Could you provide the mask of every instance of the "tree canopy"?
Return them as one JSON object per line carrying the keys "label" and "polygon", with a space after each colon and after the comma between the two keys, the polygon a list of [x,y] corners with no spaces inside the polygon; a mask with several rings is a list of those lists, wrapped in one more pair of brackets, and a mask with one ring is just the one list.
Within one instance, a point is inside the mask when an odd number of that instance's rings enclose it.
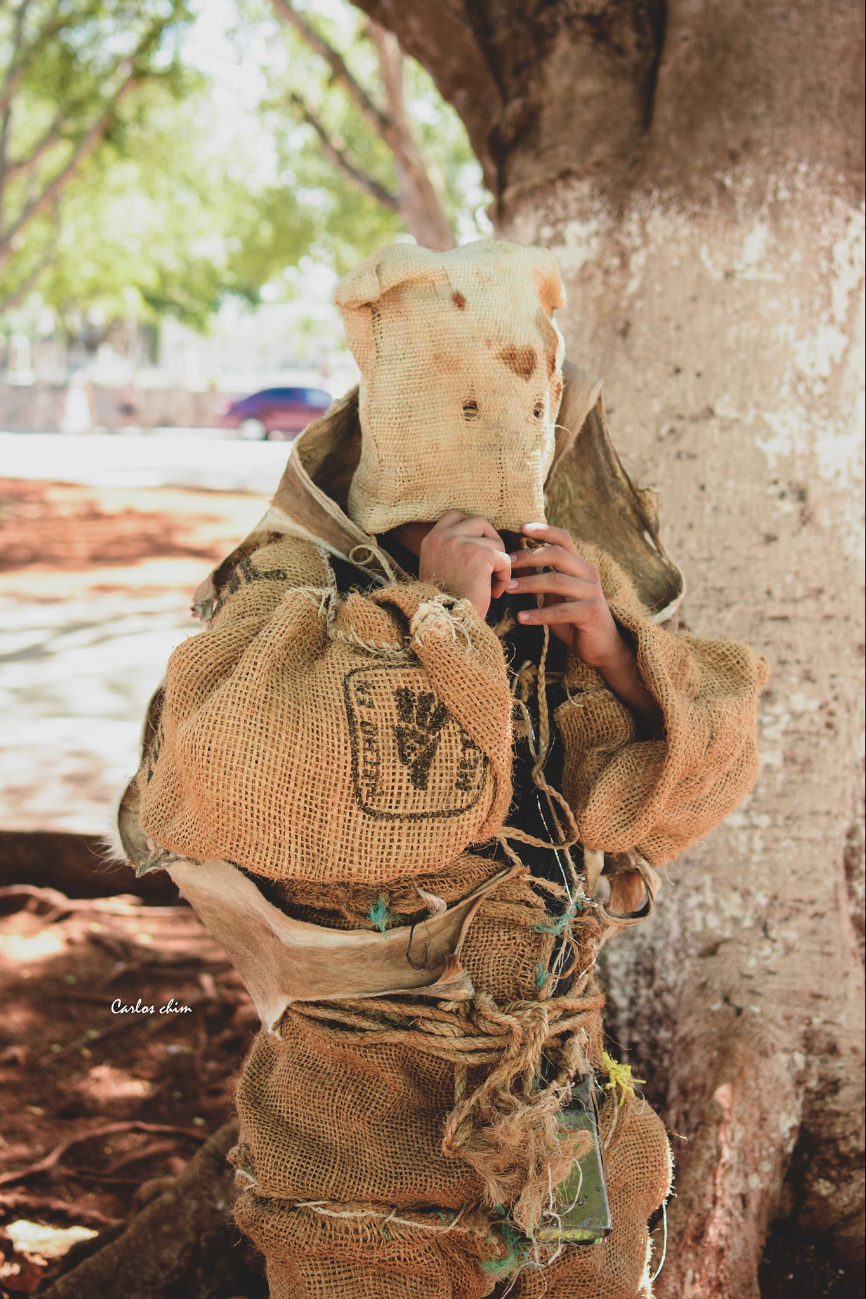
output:
{"label": "tree canopy", "polygon": [[[232,0],[224,5],[195,5],[194,0],[21,0],[0,10],[0,306],[8,310],[30,299],[51,307],[69,333],[86,317],[154,321],[167,314],[200,329],[230,294],[249,302],[293,296],[297,277],[290,272],[308,256],[341,274],[370,250],[407,232],[441,247],[471,236],[484,226],[482,177],[461,122],[416,62],[404,58],[396,41],[344,0],[290,4],[288,0]],[[196,55],[196,33],[217,26],[224,60],[243,72],[245,102],[234,107],[216,69]]]}

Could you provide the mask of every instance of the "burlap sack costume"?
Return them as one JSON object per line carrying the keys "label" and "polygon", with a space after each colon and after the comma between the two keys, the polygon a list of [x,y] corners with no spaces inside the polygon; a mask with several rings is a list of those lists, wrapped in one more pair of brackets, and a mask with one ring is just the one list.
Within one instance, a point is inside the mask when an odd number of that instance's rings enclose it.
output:
{"label": "burlap sack costume", "polygon": [[[766,666],[744,646],[674,632],[666,624],[683,588],[659,541],[652,497],[633,488],[607,437],[598,384],[566,365],[551,312],[563,301],[554,259],[538,251],[485,242],[444,255],[406,246],[382,251],[351,275],[338,293],[363,383],[298,439],[273,503],[258,529],[217,569],[196,597],[208,628],[175,651],[147,722],[142,766],[121,807],[121,835],[139,869],[166,867],[238,963],[264,1023],[239,1085],[238,1222],[263,1251],[275,1299],[472,1299],[514,1282],[513,1295],[621,1299],[649,1294],[647,1219],[668,1193],[671,1156],[660,1120],[627,1090],[611,1093],[601,1117],[614,1233],[600,1247],[540,1245],[537,1232],[556,1218],[551,1196],[589,1140],[558,1122],[575,1078],[603,1070],[602,1004],[593,969],[602,938],[651,910],[658,866],[701,837],[743,798],[756,777],[755,709]],[[502,530],[542,516],[570,529],[582,554],[597,565],[613,615],[634,643],[641,676],[665,715],[664,735],[639,740],[630,714],[595,672],[572,657],[555,664],[540,628],[528,657],[516,653],[512,620],[484,621],[472,605],[413,578],[377,540],[380,532],[408,520],[434,520],[452,505],[484,514]],[[636,915],[617,914],[620,879],[642,880],[646,903]],[[536,798],[545,834],[526,829],[524,788]],[[601,870],[613,877],[608,907],[595,896]],[[561,876],[537,866],[554,858]]]}

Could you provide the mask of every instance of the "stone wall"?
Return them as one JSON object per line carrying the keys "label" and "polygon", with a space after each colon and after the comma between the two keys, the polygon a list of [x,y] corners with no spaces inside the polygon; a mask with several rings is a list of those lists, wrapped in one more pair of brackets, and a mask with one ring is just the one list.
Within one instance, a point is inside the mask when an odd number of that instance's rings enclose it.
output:
{"label": "stone wall", "polygon": [[[94,430],[111,430],[137,425],[143,428],[170,427],[214,427],[220,424],[218,411],[228,399],[226,394],[213,391],[195,392],[175,389],[157,390],[136,390],[133,399],[136,410],[129,412],[129,389],[87,386]],[[27,432],[55,432],[62,429],[69,389],[44,383],[21,385],[0,383],[0,430]]]}

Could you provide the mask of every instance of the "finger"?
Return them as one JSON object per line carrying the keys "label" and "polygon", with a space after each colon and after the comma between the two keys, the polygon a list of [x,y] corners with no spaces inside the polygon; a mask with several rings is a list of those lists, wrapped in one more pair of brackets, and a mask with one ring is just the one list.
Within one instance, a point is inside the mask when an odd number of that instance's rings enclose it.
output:
{"label": "finger", "polygon": [[547,605],[536,609],[522,610],[517,614],[518,621],[524,624],[536,625],[553,624],[571,624],[580,627],[596,617],[598,609],[597,602],[590,600],[579,600]]}
{"label": "finger", "polygon": [[509,556],[503,551],[491,550],[494,572],[499,576],[507,583],[511,580],[511,566]]}
{"label": "finger", "polygon": [[575,550],[567,551],[557,545],[545,545],[533,550],[522,550],[511,555],[512,569],[523,568],[549,567],[598,583],[598,570],[581,557]]}
{"label": "finger", "polygon": [[466,547],[477,547],[487,550],[491,554],[499,556],[501,560],[506,562],[510,571],[511,561],[507,553],[499,542],[485,535],[467,536],[458,534],[452,540]]}
{"label": "finger", "polygon": [[522,594],[539,593],[555,595],[567,599],[577,600],[598,598],[600,593],[597,584],[590,579],[556,571],[550,571],[544,573],[517,577],[512,576],[507,588],[509,592]]}
{"label": "finger", "polygon": [[498,548],[504,550],[505,546],[500,534],[495,530],[490,522],[482,516],[471,516],[463,515],[447,526],[447,530],[453,535],[477,537],[486,537],[496,542]]}
{"label": "finger", "polygon": [[[504,550],[498,549],[492,541],[485,537],[463,539],[467,560],[479,557],[479,552],[483,552],[484,560],[490,565],[491,573],[502,579],[504,589],[511,576],[511,568],[509,556]],[[470,552],[475,552],[474,557]]]}
{"label": "finger", "polygon": [[444,511],[444,513],[434,525],[434,530],[444,530],[469,517],[464,513],[454,508]]}
{"label": "finger", "polygon": [[566,550],[576,554],[577,550],[570,533],[565,529],[553,527],[544,523],[532,522],[523,525],[522,532],[531,538],[544,541],[562,547]]}

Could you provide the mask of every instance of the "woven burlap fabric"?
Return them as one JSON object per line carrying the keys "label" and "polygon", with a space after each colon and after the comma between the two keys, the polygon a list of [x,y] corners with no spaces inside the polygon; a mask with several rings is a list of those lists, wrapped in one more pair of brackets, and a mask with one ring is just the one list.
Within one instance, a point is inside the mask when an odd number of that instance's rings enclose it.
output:
{"label": "woven burlap fabric", "polygon": [[663,1123],[644,1099],[626,1096],[619,1104],[610,1098],[601,1110],[600,1128],[613,1227],[611,1235],[601,1245],[585,1248],[568,1247],[548,1268],[523,1270],[512,1293],[515,1299],[651,1299],[648,1220],[669,1195],[671,1180],[671,1151]]}
{"label": "woven burlap fabric", "polygon": [[[364,1039],[335,1037],[327,1022],[314,1021],[300,1010],[288,1010],[278,1034],[260,1032],[236,1091],[243,1143],[248,1147],[260,1194],[293,1200],[326,1199],[363,1200],[406,1206],[434,1205],[455,1209],[481,1197],[484,1188],[469,1163],[443,1155],[442,1144],[444,1120],[455,1104],[455,1064],[421,1053],[412,1045],[375,1045]],[[544,903],[526,878],[504,882],[482,904],[463,945],[461,958],[476,990],[485,992],[500,1005],[538,999],[538,969],[547,969],[554,941]],[[588,1017],[585,1053],[596,1065],[601,1063],[601,1010]],[[579,968],[591,967],[598,927],[587,921],[586,934],[578,933]],[[490,876],[491,862],[465,855],[452,879]],[[484,1077],[484,1068],[470,1072],[469,1091]],[[399,905],[399,892],[389,891],[389,905]],[[290,896],[300,886],[284,886]],[[346,1132],[354,1134],[347,1148]]]}
{"label": "woven burlap fabric", "polygon": [[[511,715],[505,662],[498,638],[469,608],[450,609],[438,588],[415,582],[392,583],[371,596],[336,597],[327,558],[306,541],[286,537],[262,546],[224,574],[211,627],[182,644],[169,661],[162,714],[138,775],[142,826],[158,845],[193,859],[225,858],[269,878],[375,885],[444,868],[469,846],[499,829],[510,801]],[[656,865],[671,859],[708,832],[749,792],[757,771],[756,708],[767,665],[745,645],[672,632],[651,621],[621,569],[603,552],[580,542],[581,553],[597,565],[614,615],[635,641],[642,677],[664,711],[664,737],[636,740],[633,718],[594,671],[572,658],[566,678],[570,698],[555,714],[564,750],[563,792],[575,811],[582,843],[612,854],[637,849]]]}
{"label": "woven burlap fabric", "polygon": [[348,515],[365,530],[377,535],[407,521],[438,519],[449,507],[484,516],[498,529],[518,531],[524,522],[544,519],[543,486],[555,452],[554,427],[562,393],[563,343],[552,314],[565,301],[557,262],[548,251],[484,239],[443,254],[410,245],[392,245],[372,255],[342,282],[335,297],[343,315],[347,340],[360,369],[361,457],[349,491]]}
{"label": "woven burlap fabric", "polygon": [[577,541],[581,554],[598,568],[607,600],[618,623],[633,637],[641,678],[662,709],[665,729],[662,738],[636,739],[633,716],[606,686],[599,674],[572,657],[566,679],[570,698],[555,713],[565,750],[562,790],[574,810],[583,845],[614,854],[635,848],[653,864],[664,864],[707,834],[752,789],[758,770],[756,702],[769,673],[766,661],[742,643],[704,639],[685,632],[673,632],[650,621],[626,575],[603,551]]}
{"label": "woven burlap fabric", "polygon": [[183,643],[169,660],[160,724],[139,776],[141,826],[162,846],[192,859],[224,858],[266,877],[376,882],[423,871],[453,859],[471,842],[487,840],[500,826],[510,801],[511,709],[504,658],[499,640],[470,607],[420,583],[393,585],[373,595],[337,597],[326,561],[311,544],[290,537],[261,547],[229,573],[209,629]]}
{"label": "woven burlap fabric", "polygon": [[[491,1293],[498,1277],[513,1275],[513,1263],[523,1261],[510,1293],[521,1299],[645,1299],[651,1295],[648,1221],[670,1190],[671,1154],[663,1123],[645,1101],[627,1096],[619,1100],[610,1097],[601,1110],[600,1126],[613,1225],[612,1235],[601,1245],[589,1247],[567,1246],[550,1265],[536,1266],[530,1250],[523,1248],[522,1260],[506,1257],[515,1240],[503,1235],[499,1216],[468,1203],[461,1212],[395,1207],[368,1201],[319,1200],[314,1208],[304,1208],[246,1186],[234,1206],[237,1223],[265,1254],[272,1299],[420,1299],[471,1299]],[[549,1252],[542,1247],[537,1258],[546,1265]],[[451,1230],[442,1230],[456,1218]]]}
{"label": "woven burlap fabric", "polygon": [[[237,1102],[241,1126],[240,1143],[232,1155],[243,1188],[236,1210],[238,1224],[266,1254],[272,1299],[352,1299],[486,1295],[507,1262],[515,1232],[504,1221],[504,1209],[483,1208],[485,1184],[468,1159],[443,1150],[443,1134],[459,1088],[455,1063],[420,1051],[414,1041],[379,1046],[360,1033],[334,1032],[330,1018],[335,1008],[321,1007],[326,1018],[316,1019],[301,1008],[286,1012],[278,1034],[260,1032],[238,1085]],[[467,936],[462,956],[477,988],[505,1004],[512,998],[524,1005],[538,998],[538,971],[548,966],[553,942],[547,912],[527,878],[505,882],[483,905]],[[585,992],[592,1007],[580,1035],[582,1057],[598,1069],[602,1054],[601,1000],[591,978]],[[591,967],[598,941],[598,927],[591,917],[576,927],[578,968]],[[483,1083],[491,1065],[470,1067],[463,1089],[470,1093]],[[467,876],[491,863],[466,857],[463,868]],[[285,884],[285,893],[310,894],[310,885]],[[417,1220],[413,1228],[395,1228],[394,1218]],[[457,1218],[453,1232],[439,1229]]]}
{"label": "woven burlap fabric", "polygon": [[[369,1205],[332,1203],[319,1209],[302,1208],[263,1198],[250,1189],[242,1191],[235,1204],[236,1222],[265,1255],[271,1299],[480,1299],[494,1291],[497,1269],[506,1251],[501,1237],[491,1230],[489,1215],[477,1212],[463,1215],[454,1230],[443,1231],[448,1219],[441,1213],[412,1213],[412,1225],[388,1219],[388,1210]],[[339,1218],[330,1214],[358,1215]]]}
{"label": "woven burlap fabric", "polygon": [[[282,909],[295,918],[331,928],[346,929],[371,929],[383,923],[409,925],[422,919],[429,911],[431,898],[438,898],[450,905],[465,897],[495,874],[498,863],[475,853],[461,853],[452,863],[433,871],[396,878],[381,884],[371,885],[349,880],[320,882],[295,879],[275,883],[274,894]],[[498,885],[496,892],[497,900],[518,901],[543,916],[543,903],[523,878]]]}

